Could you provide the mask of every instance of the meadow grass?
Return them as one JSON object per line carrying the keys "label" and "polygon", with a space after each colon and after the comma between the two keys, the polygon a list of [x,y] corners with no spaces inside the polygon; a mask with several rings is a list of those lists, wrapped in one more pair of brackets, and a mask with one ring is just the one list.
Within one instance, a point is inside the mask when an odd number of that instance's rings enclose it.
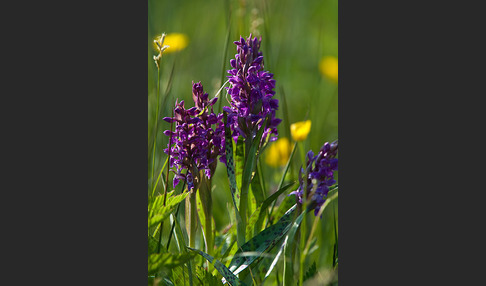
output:
{"label": "meadow grass", "polygon": [[[323,75],[319,70],[319,63],[324,56],[337,57],[337,0],[327,1],[269,1],[149,1],[148,20],[148,120],[148,180],[149,198],[165,194],[172,189],[172,173],[167,177],[167,155],[162,152],[169,140],[162,132],[172,126],[160,118],[170,116],[176,100],[185,100],[187,106],[193,106],[191,83],[201,81],[211,99],[219,91],[227,76],[226,70],[230,69],[229,59],[234,58],[236,51],[233,42],[250,34],[262,37],[262,50],[265,60],[265,69],[273,73],[276,81],[275,98],[279,100],[278,118],[284,119],[278,128],[279,136],[290,138],[290,124],[305,120],[312,121],[312,128],[305,141],[299,142],[294,155],[285,166],[271,167],[265,163],[265,150],[257,164],[265,199],[287,184],[297,180],[298,172],[303,162],[300,150],[317,152],[324,142],[330,142],[338,139],[337,122],[338,85],[336,81]],[[318,273],[303,284],[321,283],[335,274],[337,233],[338,229],[338,199],[336,198],[325,208],[320,220],[311,215],[303,216],[302,225],[296,232],[295,240],[297,247],[282,254],[273,271],[265,280],[264,285],[282,285],[286,279],[282,275],[286,265],[295,269],[297,280],[304,280],[305,272],[315,266]],[[214,229],[219,236],[214,238],[216,245],[220,239],[232,239],[220,236],[229,225],[236,222],[226,167],[224,164],[218,164],[212,180],[212,216],[214,220]],[[188,240],[182,203],[170,210],[172,214],[160,226],[149,228],[149,236],[157,233],[157,243],[164,242],[165,249],[174,252],[189,253],[183,246]],[[163,33],[184,33],[190,39],[187,47],[178,52],[164,53],[158,70],[154,62],[153,39]],[[283,215],[290,190],[286,190],[271,205],[268,212]],[[217,270],[198,256],[191,258],[191,268],[196,274],[199,264],[207,266],[211,273],[219,278]],[[222,91],[214,112],[220,112],[223,106],[228,106],[226,92]],[[174,275],[183,281],[196,283],[196,278],[181,270]],[[198,232],[194,247],[205,251],[202,235]],[[299,258],[298,266],[283,263],[286,258],[293,257],[290,253]],[[253,263],[267,270],[270,259],[263,259]],[[185,185],[181,183],[175,189],[175,194],[183,193]],[[228,266],[232,256],[223,256],[222,262]],[[244,276],[253,278],[252,269],[245,269]],[[269,254],[272,259],[278,254],[278,245]],[[277,222],[266,219],[265,223],[267,227]],[[234,243],[225,253],[233,253]]]}

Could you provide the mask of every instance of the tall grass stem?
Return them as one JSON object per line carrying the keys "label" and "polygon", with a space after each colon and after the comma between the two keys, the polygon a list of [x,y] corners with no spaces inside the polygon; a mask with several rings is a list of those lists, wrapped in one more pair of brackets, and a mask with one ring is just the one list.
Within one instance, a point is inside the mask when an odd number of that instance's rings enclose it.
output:
{"label": "tall grass stem", "polygon": [[[286,175],[290,165],[296,149],[298,143],[296,142],[294,146],[293,147],[291,154],[286,165],[285,169],[278,186],[277,190],[279,190],[281,189]],[[265,228],[267,228],[270,222],[270,218],[273,213],[274,208],[277,200],[274,200],[272,204],[268,218],[266,224]]]}
{"label": "tall grass stem", "polygon": [[157,77],[157,88],[156,95],[157,101],[155,117],[155,124],[154,137],[153,144],[152,165],[152,170],[151,174],[152,186],[154,185],[153,179],[154,181],[155,163],[155,155],[157,142],[158,122],[159,113],[160,97],[160,67],[158,68]]}

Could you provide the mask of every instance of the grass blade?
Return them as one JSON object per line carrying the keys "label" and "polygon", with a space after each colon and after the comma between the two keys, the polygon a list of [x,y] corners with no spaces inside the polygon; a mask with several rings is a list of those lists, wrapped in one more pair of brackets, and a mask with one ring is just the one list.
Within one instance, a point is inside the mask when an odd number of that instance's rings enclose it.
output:
{"label": "grass blade", "polygon": [[322,214],[324,210],[332,201],[338,197],[338,188],[336,187],[329,191],[327,198],[323,205],[321,207],[317,215],[316,216],[313,224],[304,250],[303,255],[307,255],[309,250],[312,238],[317,227],[317,223],[321,220],[319,219]]}
{"label": "grass blade", "polygon": [[[227,57],[227,53],[228,49],[230,36],[231,32],[231,24],[229,23],[228,25],[225,42],[224,46],[223,59],[222,64],[221,79],[221,83],[225,82],[226,66]],[[218,112],[221,112],[222,106],[221,108],[222,103],[222,99],[220,99],[218,105]]]}
{"label": "grass blade", "polygon": [[230,189],[232,195],[232,199],[235,211],[235,215],[237,223],[237,241],[239,246],[245,242],[245,228],[242,227],[242,218],[239,211],[238,207],[240,198],[238,192],[239,194],[235,176],[235,169],[233,157],[233,140],[231,134],[231,130],[227,123],[227,113],[223,112],[224,116],[225,134],[225,139],[226,163]]}
{"label": "grass blade", "polygon": [[[179,222],[175,216],[174,218],[176,234],[175,237],[178,244],[182,253],[187,253],[187,246],[188,236],[186,231],[185,233],[185,229],[181,228]],[[189,277],[189,282],[190,286],[194,285],[193,284],[193,275],[195,274],[193,270],[191,260],[188,260],[186,264],[187,266]]]}
{"label": "grass blade", "polygon": [[185,253],[167,253],[153,254],[149,256],[148,261],[148,276],[156,273],[162,269],[171,269],[178,266],[182,265],[190,260],[195,254],[187,252]]}
{"label": "grass blade", "polygon": [[296,206],[294,204],[277,223],[264,230],[251,239],[241,247],[235,254],[229,265],[229,269],[236,275],[245,269],[253,262],[260,257],[262,253],[270,249],[280,241],[280,240],[287,232],[290,228]]}
{"label": "grass blade", "polygon": [[264,280],[270,275],[277,263],[280,257],[283,252],[288,240],[288,236],[286,236],[280,248],[270,266],[268,270],[265,275],[263,280]]}
{"label": "grass blade", "polygon": [[206,252],[212,255],[213,245],[213,230],[212,225],[214,224],[212,220],[213,220],[212,204],[211,189],[210,190],[211,183],[210,179],[208,179],[203,175],[201,175],[202,180],[200,186],[196,199],[197,203],[197,210],[202,229],[202,233],[206,244]]}
{"label": "grass blade", "polygon": [[211,263],[214,265],[214,266],[218,271],[225,279],[231,286],[245,286],[245,284],[233,273],[222,263],[218,260],[214,259],[215,258],[197,249],[196,249],[189,247],[187,248],[197,253],[205,258]]}
{"label": "grass blade", "polygon": [[[278,186],[279,191],[281,189],[287,173],[293,157],[294,156],[297,145],[297,143],[295,143],[292,150],[285,168]],[[270,219],[273,213],[273,210],[275,206],[276,200],[275,200],[272,205],[269,215],[269,219],[267,221],[266,226],[268,226],[271,220]]]}
{"label": "grass blade", "polygon": [[[151,196],[152,198],[154,194],[157,187],[157,186],[162,174],[165,167],[168,162],[169,157],[168,156],[163,166],[160,171],[156,182],[154,187],[153,188]],[[165,184],[163,180],[162,181],[163,187],[165,190]]]}
{"label": "grass blade", "polygon": [[260,173],[259,169],[261,169],[257,166],[256,165],[255,173],[253,179],[251,183],[251,190],[256,201],[256,205],[259,206],[261,205],[264,199],[264,195],[262,186],[262,182],[260,180]]}
{"label": "grass blade", "polygon": [[257,226],[258,226],[262,225],[266,212],[265,212],[272,203],[276,201],[279,196],[285,191],[291,187],[296,183],[292,182],[282,187],[266,199],[263,202],[258,213],[258,218],[255,224]]}
{"label": "grass blade", "polygon": [[165,206],[163,204],[163,196],[161,195],[157,196],[154,201],[151,205],[148,214],[148,225],[149,229],[154,226],[158,224],[168,218],[171,213],[175,210],[176,206],[184,200],[188,194],[187,192],[179,194],[180,195],[173,196],[174,192],[175,191],[171,191],[168,196]]}
{"label": "grass blade", "polygon": [[293,223],[286,237],[287,242],[284,248],[285,257],[284,264],[284,286],[295,285],[295,282],[293,278],[293,264],[292,266],[293,259],[291,259],[291,248],[294,244],[295,235],[300,224],[305,215],[309,210],[308,210],[301,213]]}
{"label": "grass blade", "polygon": [[[244,162],[245,150],[244,142],[243,138],[239,137],[238,138],[236,144],[232,145],[234,146],[234,153],[235,173],[235,177],[236,183],[238,187],[238,191],[241,190],[244,165],[245,161]],[[239,191],[236,196],[236,202],[239,207],[240,200],[239,202],[240,196]]]}
{"label": "grass blade", "polygon": [[[248,194],[250,186],[251,181],[254,174],[257,161],[259,156],[260,146],[261,139],[268,119],[265,119],[261,127],[254,138],[247,138],[245,141],[245,151],[248,150],[248,152],[245,152],[245,162],[242,179],[241,195],[240,202],[240,206],[239,210],[241,215],[241,228],[244,232],[246,230],[247,218]],[[239,237],[238,244],[239,248],[243,245],[244,241],[241,241],[241,237]],[[244,233],[243,238],[244,240]]]}

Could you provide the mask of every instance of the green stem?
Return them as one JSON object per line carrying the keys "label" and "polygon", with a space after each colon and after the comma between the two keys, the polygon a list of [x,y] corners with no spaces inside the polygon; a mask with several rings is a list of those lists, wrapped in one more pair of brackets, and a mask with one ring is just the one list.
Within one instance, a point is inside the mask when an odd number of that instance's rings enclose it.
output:
{"label": "green stem", "polygon": [[[303,253],[305,249],[305,234],[306,230],[305,226],[306,222],[305,216],[302,221],[300,226],[300,230],[299,235],[300,233],[299,254],[299,279],[300,285],[302,285],[304,272],[303,270],[304,266],[305,256]],[[299,214],[307,210],[308,203],[307,190],[308,187],[307,180],[309,172],[309,168],[306,168],[303,183],[304,181],[302,204],[298,204],[298,208],[300,205],[300,210]],[[303,143],[301,146],[301,151],[303,151]],[[305,166],[305,161],[303,161],[303,166]]]}
{"label": "green stem", "polygon": [[189,246],[194,248],[195,246],[196,234],[196,225],[197,227],[196,218],[197,213],[196,198],[196,192],[197,191],[193,190],[186,199],[186,217],[185,215],[186,223],[186,228],[188,233],[189,239]]}
{"label": "green stem", "polygon": [[152,187],[154,184],[153,179],[154,181],[155,163],[155,156],[157,141],[158,121],[159,112],[160,96],[160,68],[158,68],[157,79],[157,94],[156,92],[157,102],[155,118],[155,127],[153,145],[152,165],[152,175],[151,173]]}
{"label": "green stem", "polygon": [[328,195],[328,197],[324,203],[315,217],[314,220],[310,233],[307,240],[306,246],[303,253],[305,255],[307,255],[310,247],[311,241],[318,225],[318,223],[322,214],[324,210],[330,202],[331,203],[335,198],[339,197],[337,192],[330,195]]}
{"label": "green stem", "polygon": [[[180,205],[182,204],[178,204],[176,212],[174,216],[174,221],[173,221],[167,244],[167,250],[168,252],[171,240],[172,235],[174,231],[175,223],[176,223],[175,221],[177,218],[179,211]],[[184,190],[186,182],[185,179],[182,188],[181,193],[185,191]]]}
{"label": "green stem", "polygon": [[[151,197],[153,197],[159,181],[163,172],[164,167],[165,167],[168,162],[169,157],[168,157],[165,162],[159,173],[157,180],[155,183],[155,185],[152,190],[152,194]],[[162,179],[163,188],[165,189],[165,183]]]}
{"label": "green stem", "polygon": [[[292,150],[288,161],[283,174],[279,183],[277,190],[279,190],[281,189],[285,178],[288,171],[289,167],[291,164],[291,159],[293,158],[298,142],[296,142]],[[266,224],[265,228],[267,228],[270,222],[270,218],[273,213],[274,208],[277,200],[274,200],[271,207]]]}
{"label": "green stem", "polygon": [[304,142],[303,141],[301,145],[300,143],[300,152],[302,165],[305,169],[306,165],[306,158]]}
{"label": "green stem", "polygon": [[205,218],[205,226],[204,233],[205,231],[206,242],[207,246],[206,253],[213,256],[212,249],[213,251],[213,238],[212,219],[213,215],[212,210],[211,182],[213,180],[207,178],[201,170],[201,175],[202,181],[201,186],[198,192],[201,200],[202,205]]}
{"label": "green stem", "polygon": [[[246,233],[247,217],[248,199],[248,195],[250,183],[250,180],[243,179],[241,188],[240,197],[240,201],[239,212],[241,216],[241,228],[240,228],[243,233],[237,236],[238,241],[238,247],[241,247],[246,241]],[[249,151],[251,142],[250,139],[245,139],[245,168],[249,168],[246,164],[249,155]]]}
{"label": "green stem", "polygon": [[[167,171],[166,182],[164,192],[164,197],[163,206],[165,206],[166,205],[168,189],[169,185],[168,186],[169,174],[169,170],[170,164],[167,164]],[[159,237],[158,248],[157,253],[160,253],[160,248],[162,236],[163,226],[164,221],[162,220],[160,224],[160,232]],[[168,158],[169,161],[171,154],[171,148],[169,147]],[[171,132],[173,129],[173,123],[171,123]],[[171,142],[172,134],[170,138],[169,137],[169,142]]]}
{"label": "green stem", "polygon": [[333,253],[333,259],[332,264],[333,268],[334,268],[336,264],[337,252],[338,238],[336,226],[336,220],[335,205],[333,201],[333,210],[334,234],[334,240],[335,238]]}
{"label": "green stem", "polygon": [[303,285],[304,271],[304,264],[306,256],[307,255],[304,255],[305,244],[306,224],[306,217],[304,217],[301,223],[300,228],[300,246],[299,250],[300,254],[300,258],[299,277],[299,285]]}
{"label": "green stem", "polygon": [[238,247],[241,247],[246,241],[246,233],[247,217],[248,197],[248,186],[246,187],[242,187],[242,189],[240,195],[240,206],[239,210],[241,217],[241,221],[240,226],[241,224],[240,231],[244,233],[242,233],[237,237],[238,239]]}

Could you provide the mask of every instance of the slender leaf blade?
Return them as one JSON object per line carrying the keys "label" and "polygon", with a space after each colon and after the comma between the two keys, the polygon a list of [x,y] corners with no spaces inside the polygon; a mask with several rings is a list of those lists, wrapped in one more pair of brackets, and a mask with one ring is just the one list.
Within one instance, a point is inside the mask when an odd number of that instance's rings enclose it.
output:
{"label": "slender leaf blade", "polygon": [[[260,257],[262,253],[270,249],[280,241],[280,239],[289,231],[293,218],[293,214],[296,208],[296,204],[294,204],[277,223],[265,229],[243,245],[240,248],[235,254],[228,268],[236,275],[245,269],[253,262]],[[249,251],[252,254],[246,255]]]}
{"label": "slender leaf blade", "polygon": [[245,284],[233,273],[222,263],[220,261],[209,255],[200,250],[189,247],[186,247],[189,249],[197,253],[207,259],[208,261],[214,265],[214,266],[218,271],[225,279],[231,286],[245,286]]}
{"label": "slender leaf blade", "polygon": [[[242,179],[245,160],[244,161],[245,151],[244,153],[245,149],[244,141],[242,137],[238,137],[237,141],[235,144],[233,140],[232,141],[234,145],[234,151],[235,173],[235,177],[238,188],[238,190],[241,190],[242,184]],[[239,206],[239,192],[237,196],[237,202]]]}
{"label": "slender leaf blade", "polygon": [[185,252],[187,253],[159,253],[151,254],[148,259],[148,275],[152,275],[158,272],[161,268],[170,269],[182,265],[188,261],[196,255],[192,253]]}
{"label": "slender leaf blade", "polygon": [[167,200],[165,206],[163,205],[164,195],[158,195],[150,206],[148,216],[148,225],[149,229],[154,226],[160,224],[160,222],[168,218],[170,214],[174,211],[178,204],[182,202],[186,197],[189,193],[182,193],[175,196],[174,197],[174,191],[167,193]]}
{"label": "slender leaf blade", "polygon": [[291,257],[291,248],[294,243],[295,234],[301,222],[308,210],[301,213],[293,223],[286,237],[287,242],[284,248],[284,257],[286,258],[284,261],[284,286],[295,285],[293,279],[293,267]]}
{"label": "slender leaf blade", "polygon": [[235,174],[235,170],[233,158],[233,140],[231,136],[231,130],[227,122],[227,112],[223,112],[223,117],[225,128],[225,144],[226,158],[227,174],[228,174],[230,190],[232,195],[232,199],[235,211],[235,215],[237,223],[237,238],[239,243],[244,243],[245,239],[245,229],[242,224],[242,219],[239,210],[240,201],[240,197],[236,181]]}

